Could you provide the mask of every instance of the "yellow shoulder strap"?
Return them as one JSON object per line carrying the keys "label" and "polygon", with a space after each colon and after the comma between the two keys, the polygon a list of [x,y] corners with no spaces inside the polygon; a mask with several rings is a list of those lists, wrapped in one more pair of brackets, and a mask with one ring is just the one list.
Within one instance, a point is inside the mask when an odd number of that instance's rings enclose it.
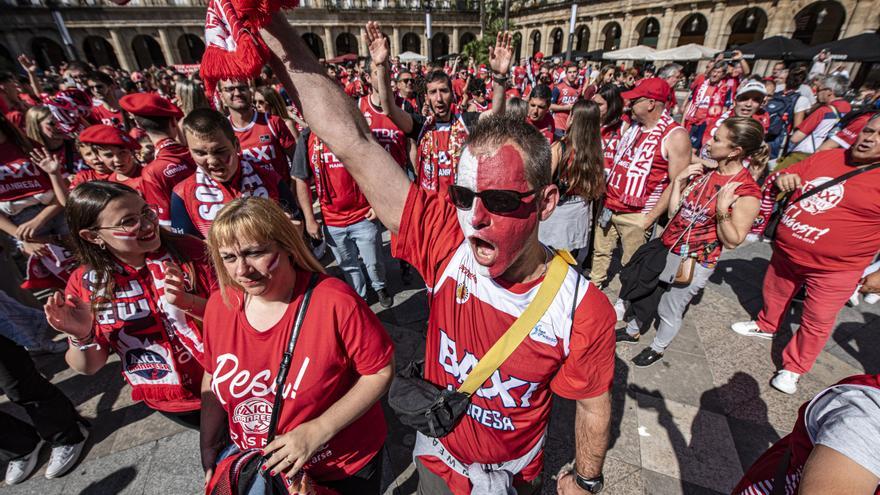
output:
{"label": "yellow shoulder strap", "polygon": [[489,350],[479,361],[457,390],[470,396],[486,381],[515,350],[535,326],[549,307],[559,290],[567,274],[569,265],[576,262],[567,251],[559,250],[551,262],[546,275],[539,288],[536,296],[521,315],[506,332]]}

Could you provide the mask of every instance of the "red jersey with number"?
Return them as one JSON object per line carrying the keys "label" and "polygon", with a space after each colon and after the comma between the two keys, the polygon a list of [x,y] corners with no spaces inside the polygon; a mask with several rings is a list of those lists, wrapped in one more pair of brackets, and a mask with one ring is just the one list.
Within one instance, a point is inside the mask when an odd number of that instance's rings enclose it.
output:
{"label": "red jersey with number", "polygon": [[548,111],[540,121],[533,121],[528,117],[526,118],[527,122],[538,129],[541,134],[545,136],[551,144],[555,141],[555,121],[552,115]]}
{"label": "red jersey with number", "polygon": [[377,140],[400,166],[405,167],[408,160],[407,151],[407,140],[406,136],[394,123],[389,116],[384,114],[373,105],[369,97],[362,97],[359,102],[359,107],[367,122],[373,135]]}
{"label": "red jersey with number", "polygon": [[816,187],[853,170],[847,163],[847,151],[840,149],[816,152],[804,160],[786,169],[785,173],[798,174],[802,185],[795,192],[779,223],[774,247],[784,253],[787,258],[802,266],[824,271],[844,271],[861,270],[871,263],[880,249],[880,204],[877,200],[880,195],[880,169],[874,169],[830,187],[801,201],[796,201],[799,196]]}
{"label": "red jersey with number", "polygon": [[602,126],[600,133],[602,142],[605,173],[607,177],[611,170],[613,165],[615,156],[620,142],[623,123],[622,120],[613,126]]}
{"label": "red jersey with number", "polygon": [[[571,86],[565,82],[561,82],[556,85],[555,89],[558,91],[558,97],[554,103],[558,105],[572,105],[579,99],[579,90]],[[566,130],[570,113],[570,111],[554,111],[553,113],[556,129]]]}
{"label": "red jersey with number", "polygon": [[334,227],[345,227],[363,221],[370,210],[370,206],[366,198],[359,188],[356,182],[333,152],[314,133],[310,133],[308,141],[308,157],[325,224]]}
{"label": "red jersey with number", "polygon": [[[670,221],[660,238],[665,246],[672,249],[674,253],[680,254],[683,246],[687,246],[686,252],[695,257],[701,264],[711,264],[716,263],[721,254],[723,246],[718,237],[716,217],[717,194],[721,187],[730,182],[741,182],[734,192],[741,197],[753,197],[760,200],[761,190],[746,167],[731,176],[724,176],[714,172],[694,178],[686,190],[687,192],[677,213]],[[690,225],[690,230],[685,233]]]}
{"label": "red jersey with number", "polygon": [[[465,414],[451,433],[440,439],[447,452],[463,464],[503,462],[527,456],[545,439],[553,393],[574,401],[599,396],[610,390],[614,368],[614,327],[616,318],[607,297],[574,269],[569,268],[561,288],[539,322],[513,353],[474,394]],[[424,378],[439,387],[458,388],[477,362],[508,329],[535,297],[543,279],[522,285],[489,278],[481,273],[469,243],[465,241],[457,221],[455,208],[446,200],[412,185],[407,198],[393,255],[410,263],[419,271],[428,287],[430,313],[427,332],[424,371]],[[420,459],[428,469],[442,477],[454,494],[470,494],[470,482],[436,457],[423,455]],[[544,467],[541,447],[537,451],[516,479],[533,480]]]}
{"label": "red jersey with number", "polygon": [[10,201],[19,199],[52,190],[50,178],[32,162],[24,152],[7,137],[7,141],[0,144],[0,201]]}
{"label": "red jersey with number", "polygon": [[141,176],[141,190],[146,202],[156,207],[158,212],[160,225],[167,227],[171,226],[170,205],[170,199],[174,186],[193,174],[196,168],[195,163],[190,154],[188,148],[169,138],[165,138],[156,144],[156,152],[154,160],[144,167]]}
{"label": "red jersey with number", "polygon": [[114,110],[110,110],[105,107],[102,101],[98,100],[94,100],[92,109],[91,110],[91,121],[95,123],[109,125],[125,131],[124,117],[121,109]]}
{"label": "red jersey with number", "polygon": [[288,157],[295,146],[295,140],[284,122],[280,117],[255,111],[252,120],[247,126],[239,128],[232,125],[241,148],[241,159],[247,161],[253,165],[268,170],[272,170],[288,183],[290,182],[290,161]]}
{"label": "red jersey with number", "polygon": [[829,138],[838,144],[844,149],[848,149],[855,144],[859,134],[869,121],[875,114],[872,112],[862,114],[850,121],[847,125],[830,136]]}
{"label": "red jersey with number", "polygon": [[[374,313],[343,281],[321,274],[305,316],[292,358],[287,379],[282,389],[284,400],[277,426],[279,436],[320,416],[349,392],[361,376],[376,374],[392,362],[393,354],[392,342]],[[276,391],[275,382],[283,352],[289,342],[294,320],[311,274],[297,270],[293,293],[295,297],[277,323],[265,331],[257,331],[245,316],[242,292],[227,288],[230,305],[226,304],[219,292],[214,292],[207,305],[204,317],[204,333],[206,369],[212,376],[211,389],[227,413],[230,437],[240,449],[265,447]],[[309,476],[319,481],[335,480],[350,476],[365,466],[380,450],[388,429],[378,400],[361,416],[320,447],[304,467]]]}

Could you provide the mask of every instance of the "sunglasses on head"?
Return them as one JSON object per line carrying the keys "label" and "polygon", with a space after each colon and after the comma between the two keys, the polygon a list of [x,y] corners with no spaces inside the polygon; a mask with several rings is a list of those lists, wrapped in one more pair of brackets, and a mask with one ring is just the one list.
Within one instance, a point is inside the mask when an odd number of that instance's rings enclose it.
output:
{"label": "sunglasses on head", "polygon": [[466,210],[470,210],[473,206],[475,198],[479,197],[488,211],[498,214],[509,213],[516,211],[523,204],[522,200],[537,193],[539,189],[534,189],[530,191],[524,192],[509,190],[487,190],[476,192],[464,187],[455,185],[451,185],[448,189],[448,195],[454,206],[459,209]]}

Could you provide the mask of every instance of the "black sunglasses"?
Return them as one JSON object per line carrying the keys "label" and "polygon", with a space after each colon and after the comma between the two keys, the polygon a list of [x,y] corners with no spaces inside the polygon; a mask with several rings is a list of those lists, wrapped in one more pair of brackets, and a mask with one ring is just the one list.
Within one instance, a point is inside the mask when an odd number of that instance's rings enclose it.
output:
{"label": "black sunglasses", "polygon": [[525,192],[521,192],[510,190],[487,190],[476,192],[464,187],[455,185],[451,185],[448,189],[448,195],[454,206],[459,209],[468,210],[472,208],[475,198],[479,197],[488,211],[497,214],[510,213],[517,210],[522,204],[522,200],[537,193],[540,189],[535,189]]}

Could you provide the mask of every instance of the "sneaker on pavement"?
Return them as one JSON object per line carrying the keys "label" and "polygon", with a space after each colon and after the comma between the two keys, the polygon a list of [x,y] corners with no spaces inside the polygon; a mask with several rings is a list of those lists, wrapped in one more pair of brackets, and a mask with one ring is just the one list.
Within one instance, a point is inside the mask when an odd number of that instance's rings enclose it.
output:
{"label": "sneaker on pavement", "polygon": [[749,336],[772,340],[774,335],[770,333],[765,332],[760,329],[755,321],[746,321],[742,322],[732,323],[731,328],[734,332],[744,336]]}
{"label": "sneaker on pavement", "polygon": [[618,298],[614,304],[614,308],[616,315],[618,321],[623,321],[626,312],[626,308],[625,304],[623,300]]}
{"label": "sneaker on pavement", "polygon": [[658,353],[651,348],[652,347],[647,347],[631,360],[636,367],[644,368],[650,366],[655,363],[661,360],[663,356],[663,353]]}
{"label": "sneaker on pavement", "polygon": [[32,452],[22,457],[15,459],[9,461],[5,476],[5,483],[8,485],[14,485],[23,481],[29,477],[35,469],[39,454],[45,442],[41,440]]}
{"label": "sneaker on pavement", "polygon": [[393,305],[393,298],[388,294],[386,289],[383,288],[376,291],[377,296],[380,304],[383,308],[391,308]]}
{"label": "sneaker on pavement", "polygon": [[800,375],[796,373],[783,369],[778,372],[771,381],[771,386],[780,391],[787,394],[794,394],[797,390],[797,385]]}
{"label": "sneaker on pavement", "polygon": [[640,336],[639,334],[634,336],[626,332],[626,328],[621,328],[616,330],[616,342],[621,343],[634,344],[639,342]]}
{"label": "sneaker on pavement", "polygon": [[58,478],[68,472],[76,463],[80,457],[84,446],[88,437],[88,430],[81,425],[78,426],[83,435],[83,440],[75,444],[67,445],[60,445],[52,448],[49,462],[46,469],[45,476],[48,479]]}

